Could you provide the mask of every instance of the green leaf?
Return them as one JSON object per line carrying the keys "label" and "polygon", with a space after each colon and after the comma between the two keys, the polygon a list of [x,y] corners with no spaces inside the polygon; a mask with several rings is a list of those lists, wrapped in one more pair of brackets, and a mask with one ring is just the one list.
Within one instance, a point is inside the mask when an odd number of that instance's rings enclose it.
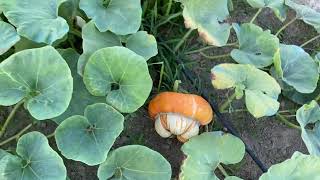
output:
{"label": "green leaf", "polygon": [[224,179],[225,180],[244,180],[240,178],[235,176],[229,176]]}
{"label": "green leaf", "polygon": [[199,180],[218,179],[214,173],[214,171],[220,163],[227,164],[234,164],[240,162],[244,156],[245,152],[245,146],[243,142],[238,138],[230,134],[226,134],[222,132],[207,132],[192,138],[182,146],[182,151],[187,157],[183,162],[179,179],[184,180],[192,180],[196,179]]}
{"label": "green leaf", "polygon": [[[83,75],[84,68],[90,57],[96,51],[107,47],[122,46],[121,37],[119,37],[113,33],[109,31],[105,32],[101,32],[97,29],[92,21],[88,22],[83,28],[83,47],[84,53],[80,57],[78,65],[78,74]],[[136,33],[128,36],[125,40],[126,45],[129,49],[142,56],[147,60],[154,56],[158,53],[157,47],[157,43],[155,39],[152,35],[146,34],[148,33],[144,31],[140,31]]]}
{"label": "green leaf", "polygon": [[106,102],[121,112],[126,113],[131,113],[135,111],[144,104],[150,93],[152,88],[152,80],[149,74],[148,66],[144,58],[138,55],[126,48],[122,47],[109,47],[97,51],[91,56],[85,68],[84,75],[84,83],[91,94],[95,96],[106,96]]}
{"label": "green leaf", "polygon": [[138,31],[141,23],[142,15],[142,9],[140,4],[140,0],[93,0],[87,1],[89,0],[80,0],[80,8],[86,13],[89,18],[91,18],[100,32],[110,31],[116,34],[125,35],[134,33]]}
{"label": "green leaf", "polygon": [[[316,29],[319,34],[320,32],[320,12],[317,11],[306,5],[300,4],[299,1],[295,0],[286,0],[285,2],[287,6],[288,6],[297,12],[296,13],[297,18],[302,20],[306,23],[312,26]],[[303,2],[302,0],[301,2]]]}
{"label": "green leaf", "polygon": [[25,100],[25,106],[33,117],[39,120],[43,120],[56,117],[62,114],[67,108],[71,99],[73,86],[71,72],[66,62],[54,48],[50,46],[36,49],[25,50],[14,54],[0,64],[0,105],[8,106],[13,105],[22,100]]}
{"label": "green leaf", "polygon": [[97,97],[90,94],[86,88],[83,82],[83,80],[81,76],[77,74],[77,64],[79,56],[79,54],[74,50],[69,48],[64,50],[58,50],[61,55],[67,62],[71,70],[73,78],[73,91],[72,98],[70,104],[65,112],[61,115],[55,118],[53,118],[54,121],[59,124],[64,120],[74,115],[82,115],[84,111],[87,106],[96,103],[101,103],[105,102],[105,98],[103,97]]}
{"label": "green leaf", "polygon": [[197,29],[200,35],[208,44],[218,46],[222,46],[226,45],[229,38],[231,26],[227,23],[222,23],[227,19],[229,15],[228,6],[228,0],[181,0],[183,7],[183,15],[185,22],[185,27],[193,29]]}
{"label": "green leaf", "polygon": [[2,21],[0,21],[0,35],[1,33],[0,40],[1,44],[0,45],[0,55],[4,54],[6,52],[14,45],[20,40],[20,38],[16,31],[14,27],[7,23]]}
{"label": "green leaf", "polygon": [[319,178],[320,161],[320,157],[319,157],[312,155],[305,155],[299,152],[295,152],[291,158],[281,163],[274,165],[273,165],[269,168],[268,172],[263,174],[259,179],[260,180],[283,180],[301,180],[306,179],[311,180],[315,180]]}
{"label": "green leaf", "polygon": [[289,89],[287,89],[283,90],[282,94],[286,97],[293,101],[294,102],[302,105],[308,103],[317,97],[320,93],[320,83],[318,83],[316,90],[313,92],[308,94],[304,94],[297,91],[293,88],[289,86]]}
{"label": "green leaf", "polygon": [[125,178],[123,179],[151,180],[169,180],[171,177],[171,166],[163,156],[157,152],[150,149],[144,146],[136,145],[130,145],[121,147],[111,152],[105,162],[99,166],[98,173],[98,178],[101,180],[110,179],[112,180]]}
{"label": "green leaf", "polygon": [[[306,104],[301,107],[297,112],[296,117],[302,129],[302,133],[301,135],[304,142],[305,143],[310,154],[320,156],[320,108],[316,101],[313,101],[309,103],[311,104]],[[314,127],[309,129],[308,125],[314,125]]]}
{"label": "green leaf", "polygon": [[152,57],[158,55],[157,42],[154,36],[153,35],[149,35],[146,31],[140,31],[128,37],[126,44],[126,47],[139,55],[143,56],[146,60],[148,60]]}
{"label": "green leaf", "polygon": [[248,110],[254,117],[259,118],[263,116],[272,116],[278,111],[279,107],[278,97],[281,92],[281,88],[274,78],[265,72],[256,68],[252,65],[232,64],[221,64],[216,66],[211,70],[212,76],[212,83],[215,88],[220,89],[236,88],[236,92],[239,94],[240,91],[243,91],[245,95],[245,102]]}
{"label": "green leaf", "polygon": [[85,109],[84,116],[76,115],[69,118],[63,121],[57,128],[55,132],[55,137],[58,148],[61,151],[62,155],[69,159],[83,162],[89,165],[96,165],[101,163],[105,161],[108,153],[113,144],[122,131],[123,127],[124,117],[120,113],[110,106],[102,103],[90,105]]}
{"label": "green leaf", "polygon": [[38,132],[31,132],[24,135],[19,139],[16,150],[17,156],[12,155],[7,153],[4,157],[0,159],[0,179],[5,180],[32,180],[36,179],[55,180],[65,180],[67,172],[62,159],[49,145],[46,136]]}
{"label": "green leaf", "polygon": [[42,42],[50,45],[55,41],[62,38],[66,35],[69,30],[67,22],[62,18],[58,16],[58,7],[62,1],[54,0],[41,0],[43,1],[35,0],[26,0],[22,1],[18,0],[0,0],[0,7],[2,7],[5,15],[8,19],[10,23],[17,27],[18,34],[36,42]]}
{"label": "green leaf", "polygon": [[[239,63],[244,64],[251,64],[259,68],[266,67],[272,64],[274,55],[279,48],[279,39],[275,36],[271,34],[270,30],[263,31],[263,29],[256,25],[248,23],[244,23],[246,24],[242,24],[240,28],[236,27],[238,40],[241,48],[232,50],[231,55],[234,60]],[[238,26],[237,24],[233,26]]]}
{"label": "green leaf", "polygon": [[16,43],[14,47],[15,51],[16,52],[17,52],[28,49],[40,48],[46,46],[46,44],[44,43],[38,43],[30,40],[24,37],[20,37],[22,38]]}
{"label": "green leaf", "polygon": [[274,62],[276,71],[279,77],[281,77],[284,82],[293,87],[300,93],[312,93],[316,88],[319,77],[318,66],[308,53],[307,53],[300,47],[293,45],[288,45],[280,44],[280,51],[277,52],[274,58]]}
{"label": "green leaf", "polygon": [[272,9],[278,18],[282,21],[286,20],[287,8],[284,3],[285,3],[285,0],[247,0],[248,3],[254,8],[263,8],[267,7]]}
{"label": "green leaf", "polygon": [[65,0],[59,7],[58,12],[59,16],[64,18],[67,21],[70,26],[73,26],[75,19],[78,13],[79,4],[79,0]]}

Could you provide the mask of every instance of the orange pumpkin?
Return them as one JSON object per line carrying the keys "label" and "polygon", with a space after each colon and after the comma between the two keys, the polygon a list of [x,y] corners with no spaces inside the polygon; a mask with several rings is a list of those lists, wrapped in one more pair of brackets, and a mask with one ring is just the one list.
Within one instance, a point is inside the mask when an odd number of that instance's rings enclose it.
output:
{"label": "orange pumpkin", "polygon": [[180,141],[184,142],[193,136],[197,135],[199,132],[199,126],[209,124],[213,119],[213,111],[209,103],[204,99],[200,96],[191,94],[187,94],[172,92],[164,92],[159,94],[154,98],[151,101],[149,105],[149,114],[152,119],[155,119],[155,126],[156,130],[160,136],[164,137],[168,137],[173,134],[178,136],[177,137]]}

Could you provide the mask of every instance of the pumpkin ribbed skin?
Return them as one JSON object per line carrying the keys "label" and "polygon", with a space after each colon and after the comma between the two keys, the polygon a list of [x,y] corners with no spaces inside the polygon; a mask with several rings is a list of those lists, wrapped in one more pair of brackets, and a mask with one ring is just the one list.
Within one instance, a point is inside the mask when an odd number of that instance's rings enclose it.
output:
{"label": "pumpkin ribbed skin", "polygon": [[193,119],[197,121],[202,125],[206,125],[210,123],[213,119],[213,111],[209,103],[205,99],[200,96],[191,94],[187,94],[172,92],[164,92],[159,94],[150,101],[149,106],[149,115],[154,120],[159,113],[177,113],[182,115]]}

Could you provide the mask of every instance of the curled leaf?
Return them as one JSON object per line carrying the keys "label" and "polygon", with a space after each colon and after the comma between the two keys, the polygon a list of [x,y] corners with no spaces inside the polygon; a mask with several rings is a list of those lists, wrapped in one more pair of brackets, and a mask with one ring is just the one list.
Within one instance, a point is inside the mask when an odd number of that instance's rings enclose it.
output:
{"label": "curled leaf", "polygon": [[245,147],[243,142],[238,138],[230,134],[225,134],[222,132],[207,132],[192,138],[182,146],[182,151],[187,157],[184,161],[181,167],[181,172],[178,179],[185,180],[192,180],[196,179],[198,180],[217,179],[217,177],[214,173],[214,171],[220,163],[227,164],[234,164],[240,162],[244,156],[245,151]]}
{"label": "curled leaf", "polygon": [[212,83],[214,87],[218,89],[222,89],[235,88],[237,93],[244,92],[245,96],[245,102],[248,110],[254,117],[259,118],[263,116],[272,116],[278,111],[279,107],[278,97],[281,92],[281,88],[274,78],[265,72],[256,68],[252,65],[232,64],[221,64],[216,66],[211,70],[212,76]]}
{"label": "curled leaf", "polygon": [[[320,156],[320,108],[316,101],[313,101],[309,103],[311,104],[306,104],[301,107],[297,112],[296,117],[302,129],[302,133],[301,135],[304,142],[305,143],[310,154]],[[311,128],[307,125],[313,125],[313,128]]]}
{"label": "curled leaf", "polygon": [[[247,23],[240,26],[242,27],[235,27],[240,46],[239,49],[234,49],[231,53],[232,58],[239,63],[244,64],[251,64],[258,68],[266,67],[272,64],[274,55],[279,48],[279,39],[275,36],[271,34],[270,30],[265,31],[257,25]],[[238,26],[237,24],[233,26]]]}
{"label": "curled leaf", "polygon": [[185,22],[186,28],[194,29],[198,29],[199,34],[208,44],[218,46],[222,46],[226,45],[229,38],[231,26],[226,21],[229,15],[228,4],[228,0],[181,0],[183,7],[183,15]]}
{"label": "curled leaf", "polygon": [[69,27],[67,23],[63,18],[58,16],[58,6],[64,1],[58,0],[44,0],[40,1],[36,0],[23,0],[25,1],[17,0],[0,0],[0,6],[3,10],[4,14],[8,19],[10,23],[17,27],[17,31],[19,35],[23,36],[33,41],[41,43],[42,42],[51,45],[55,41],[62,38],[69,31]]}
{"label": "curled leaf", "polygon": [[102,103],[90,105],[85,109],[84,116],[77,115],[70,117],[62,122],[57,128],[55,132],[55,137],[58,148],[61,152],[66,158],[75,160],[83,162],[89,165],[96,165],[101,163],[106,160],[109,151],[115,140],[120,134],[122,132],[123,128],[124,117],[120,113],[110,106]]}
{"label": "curled leaf", "polygon": [[144,146],[136,145],[130,145],[121,147],[111,152],[110,153],[106,161],[99,166],[98,173],[98,177],[100,180],[111,179],[119,179],[126,178],[124,179],[155,180],[167,180],[171,178],[171,166],[163,156],[157,152],[150,149]]}

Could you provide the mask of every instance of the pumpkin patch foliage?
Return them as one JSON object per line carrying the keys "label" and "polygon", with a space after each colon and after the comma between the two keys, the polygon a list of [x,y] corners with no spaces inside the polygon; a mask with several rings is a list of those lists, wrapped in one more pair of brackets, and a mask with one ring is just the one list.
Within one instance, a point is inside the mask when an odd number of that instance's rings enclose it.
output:
{"label": "pumpkin patch foliage", "polygon": [[[235,6],[236,0],[24,0],[0,0],[0,180],[60,180],[73,179],[72,163],[95,170],[91,179],[182,180],[235,180],[248,179],[237,172],[250,155],[262,171],[256,179],[263,180],[287,180],[320,179],[320,87],[319,79],[320,69],[320,46],[314,42],[320,39],[320,6],[305,3],[301,0],[245,0],[243,6]],[[251,148],[246,132],[238,133],[232,122],[236,121],[238,111],[258,120],[253,126],[258,126],[260,122],[279,118],[283,124],[296,129],[306,147],[304,154],[295,150],[291,158],[273,165],[267,170]],[[287,43],[285,30],[297,21],[316,35],[302,44]],[[264,12],[274,15],[281,27],[276,30],[257,22],[257,18]],[[234,10],[239,8],[246,12],[250,9],[256,12],[251,19],[233,17]],[[208,49],[215,49],[209,52],[229,52],[224,55],[207,55]],[[233,109],[233,101],[238,101],[242,109]],[[15,119],[17,114],[24,114],[22,120]],[[226,102],[215,104],[218,97]],[[143,122],[137,133],[134,128]],[[210,64],[202,62],[211,60],[218,60]],[[180,159],[177,164],[173,158]],[[198,71],[205,72],[205,77]]]}

